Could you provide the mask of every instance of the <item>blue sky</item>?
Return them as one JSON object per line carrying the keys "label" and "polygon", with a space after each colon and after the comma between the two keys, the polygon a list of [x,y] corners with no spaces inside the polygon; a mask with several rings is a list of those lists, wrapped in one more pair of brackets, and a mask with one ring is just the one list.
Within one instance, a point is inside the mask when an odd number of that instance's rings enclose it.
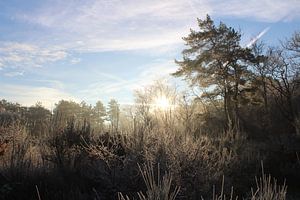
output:
{"label": "blue sky", "polygon": [[229,0],[225,1],[217,0],[67,0],[1,0],[0,8],[0,97],[26,105],[32,105],[39,101],[48,108],[53,108],[53,105],[61,99],[74,100],[79,102],[83,100],[92,104],[99,100],[106,102],[111,98],[115,98],[121,103],[131,103],[133,99],[133,91],[161,78],[169,79],[169,73],[176,71],[177,67],[174,63],[174,58],[180,58],[180,52],[184,48],[182,38],[188,34],[190,28],[196,28],[196,18],[202,18],[209,13],[215,21],[222,21],[231,26],[241,30],[243,34],[242,43],[246,46],[254,37],[263,32],[261,39],[272,45],[278,44],[278,40],[283,40],[291,35],[295,31],[300,29],[300,1],[296,0]]}

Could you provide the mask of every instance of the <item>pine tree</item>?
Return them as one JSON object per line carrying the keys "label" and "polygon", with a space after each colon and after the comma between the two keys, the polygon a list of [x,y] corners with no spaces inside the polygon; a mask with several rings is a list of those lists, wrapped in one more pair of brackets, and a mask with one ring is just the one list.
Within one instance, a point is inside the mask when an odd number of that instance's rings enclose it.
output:
{"label": "pine tree", "polygon": [[184,58],[180,61],[175,61],[179,66],[179,70],[172,75],[178,76],[182,76],[191,83],[191,85],[200,87],[203,91],[201,97],[211,99],[223,99],[224,111],[228,125],[234,125],[231,123],[236,123],[239,118],[239,104],[244,96],[244,90],[249,90],[251,73],[246,67],[255,62],[255,56],[252,54],[250,49],[241,47],[240,43],[241,35],[239,31],[237,31],[221,22],[219,26],[215,26],[213,21],[208,14],[205,20],[198,20],[199,31],[192,30],[188,36],[183,38],[186,43],[187,48],[182,53]]}
{"label": "pine tree", "polygon": [[108,119],[111,123],[111,130],[116,132],[118,131],[119,123],[120,110],[118,102],[114,99],[111,99],[108,104]]}

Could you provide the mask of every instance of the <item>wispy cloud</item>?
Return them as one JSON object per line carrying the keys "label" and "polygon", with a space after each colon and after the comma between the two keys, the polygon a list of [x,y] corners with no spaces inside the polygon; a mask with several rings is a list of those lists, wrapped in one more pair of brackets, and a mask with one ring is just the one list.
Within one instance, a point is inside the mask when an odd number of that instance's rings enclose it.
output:
{"label": "wispy cloud", "polygon": [[240,18],[250,18],[254,20],[272,22],[299,17],[300,2],[296,0],[250,0],[246,1],[234,0],[223,1],[217,0],[175,0],[167,1],[155,0],[151,1],[145,0],[129,0],[125,1],[117,0],[87,1],[79,0],[75,1],[49,1],[35,11],[30,13],[24,13],[18,14],[18,18],[27,22],[39,25],[46,28],[51,29],[52,34],[56,37],[58,42],[63,42],[66,47],[82,51],[104,51],[121,50],[144,49],[173,44],[181,43],[181,37],[194,23],[195,17],[202,17],[206,14],[212,14],[216,16],[232,16]]}
{"label": "wispy cloud", "polygon": [[4,65],[2,59],[0,57],[0,70],[3,70]]}
{"label": "wispy cloud", "polygon": [[[53,88],[57,90],[64,90],[65,88],[65,84],[62,82],[57,80],[47,79],[31,79],[30,81],[34,83],[36,85],[43,85],[47,87],[48,88]],[[29,81],[28,79],[27,81]]]}
{"label": "wispy cloud", "polygon": [[67,53],[65,50],[59,49],[56,47],[41,47],[36,45],[24,43],[12,42],[0,42],[0,67],[9,67],[15,69],[25,69],[29,67],[39,67],[46,63],[58,61],[63,59],[67,57]]}
{"label": "wispy cloud", "polygon": [[[44,31],[34,31],[34,43],[1,42],[0,48],[0,68],[7,66],[15,67],[40,66],[49,62],[54,62],[65,58],[74,51],[81,52],[94,52],[147,49],[156,52],[161,50],[165,52],[174,49],[174,46],[182,44],[181,37],[187,34],[190,27],[195,26],[195,17],[202,17],[208,13],[217,16],[231,16],[239,18],[248,18],[259,21],[274,22],[293,19],[299,17],[300,3],[298,0],[250,0],[246,1],[234,0],[223,1],[217,0],[167,0],[163,1],[159,0],[128,0],[124,1],[118,0],[92,0],[88,1],[80,0],[63,1],[56,0],[52,1],[44,1],[40,6],[33,9],[29,12],[23,11],[16,13],[10,13],[11,17],[19,21],[31,24]],[[79,58],[71,58],[70,63],[75,64],[81,61]],[[47,36],[43,35],[47,30]]]}
{"label": "wispy cloud", "polygon": [[138,89],[142,87],[146,86],[150,84],[154,81],[160,79],[171,79],[170,74],[176,71],[177,67],[173,60],[159,60],[159,61],[149,64],[150,65],[141,66],[140,69],[141,70],[139,75],[138,76],[135,80],[135,84],[134,84],[132,89]]}
{"label": "wispy cloud", "polygon": [[70,60],[71,64],[77,64],[81,62],[81,59],[79,58],[73,58]]}
{"label": "wispy cloud", "polygon": [[[160,60],[146,65],[140,66],[138,70],[139,72],[135,77],[129,80],[128,79],[124,79],[116,75],[103,73],[99,73],[99,80],[91,84],[87,85],[85,89],[79,91],[79,95],[90,101],[96,101],[104,97],[117,97],[123,93],[127,93],[127,97],[125,98],[129,101],[132,101],[131,97],[128,94],[133,94],[134,90],[140,89],[151,84],[154,80],[162,79],[167,80],[172,79],[169,74],[175,71],[177,67],[173,61],[165,60]],[[124,97],[121,98],[124,100]]]}
{"label": "wispy cloud", "polygon": [[68,93],[54,88],[46,87],[27,86],[21,85],[6,84],[2,84],[0,89],[0,93],[1,97],[6,99],[10,101],[21,103],[23,105],[29,106],[34,105],[38,101],[43,103],[41,104],[47,108],[51,109],[53,108],[55,103],[62,99],[78,101],[77,99]]}
{"label": "wispy cloud", "polygon": [[[187,32],[195,16],[190,11],[190,7],[185,0],[179,0],[167,1],[155,0],[151,1],[145,0],[129,0],[125,1],[115,0],[109,1],[105,0],[101,1],[92,0],[90,1],[57,1],[45,4],[42,8],[38,8],[35,12],[18,14],[17,18],[33,24],[37,24],[47,29],[51,29],[52,34],[58,39],[58,42],[63,42],[66,47],[74,50],[83,51],[105,51],[122,50],[145,49],[180,43],[183,33]],[[209,9],[207,3],[203,3],[197,9],[205,15]]]}

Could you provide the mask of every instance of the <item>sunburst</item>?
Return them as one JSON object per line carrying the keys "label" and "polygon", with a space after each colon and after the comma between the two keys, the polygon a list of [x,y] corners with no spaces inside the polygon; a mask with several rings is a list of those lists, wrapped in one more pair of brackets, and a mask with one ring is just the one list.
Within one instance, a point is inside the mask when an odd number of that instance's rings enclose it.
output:
{"label": "sunburst", "polygon": [[170,109],[172,105],[171,104],[170,100],[165,96],[160,96],[156,98],[155,98],[153,103],[155,108],[157,108],[161,110],[166,110]]}

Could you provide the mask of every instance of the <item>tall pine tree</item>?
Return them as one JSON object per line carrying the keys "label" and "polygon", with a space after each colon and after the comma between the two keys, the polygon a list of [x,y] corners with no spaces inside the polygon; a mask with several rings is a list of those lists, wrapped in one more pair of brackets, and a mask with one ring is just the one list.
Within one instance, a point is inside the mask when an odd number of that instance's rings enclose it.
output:
{"label": "tall pine tree", "polygon": [[198,86],[203,90],[202,97],[212,99],[222,99],[224,104],[224,111],[227,123],[230,126],[234,125],[239,119],[239,108],[241,99],[245,97],[241,94],[245,94],[244,90],[249,90],[251,73],[247,68],[251,63],[255,62],[255,57],[248,48],[244,48],[240,45],[241,35],[239,31],[237,31],[221,22],[219,26],[215,26],[213,21],[208,14],[205,20],[198,20],[199,31],[191,30],[190,34],[187,37],[183,38],[186,43],[187,48],[182,53],[184,58],[180,61],[175,61],[179,66],[179,70],[172,75],[178,76],[182,76],[194,86]]}

